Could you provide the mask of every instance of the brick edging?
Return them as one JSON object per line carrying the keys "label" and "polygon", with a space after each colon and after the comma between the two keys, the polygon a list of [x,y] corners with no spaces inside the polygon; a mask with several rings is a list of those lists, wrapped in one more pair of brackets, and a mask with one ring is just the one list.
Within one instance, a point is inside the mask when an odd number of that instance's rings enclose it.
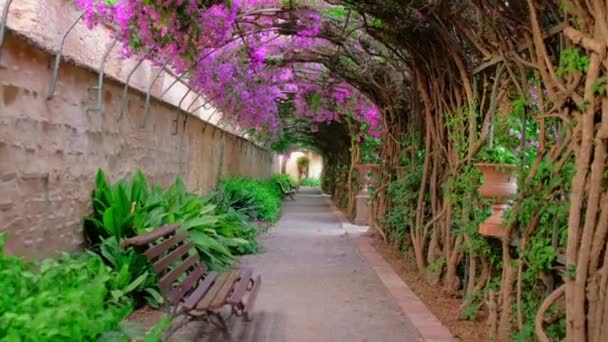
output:
{"label": "brick edging", "polygon": [[[418,331],[424,340],[430,342],[452,342],[456,340],[445,326],[430,312],[426,306],[407,285],[395,272],[388,262],[382,257],[370,242],[370,238],[365,236],[351,237],[351,240],[365,258],[377,275],[383,284],[396,301],[405,317],[411,322]],[[334,204],[329,198],[328,200],[332,211],[337,218],[343,223],[347,223],[343,214]]]}

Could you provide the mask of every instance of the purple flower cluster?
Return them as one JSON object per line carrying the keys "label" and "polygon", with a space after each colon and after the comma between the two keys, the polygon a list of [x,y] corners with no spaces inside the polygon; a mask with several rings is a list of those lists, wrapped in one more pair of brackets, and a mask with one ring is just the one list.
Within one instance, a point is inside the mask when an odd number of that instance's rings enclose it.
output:
{"label": "purple flower cluster", "polygon": [[[292,64],[269,66],[266,62],[269,57],[283,57],[295,51],[314,48],[332,48],[332,44],[317,37],[321,30],[322,16],[311,9],[304,9],[295,22],[297,31],[290,37],[278,35],[273,26],[286,20],[266,13],[280,12],[281,0],[232,0],[229,5],[223,1],[207,7],[196,0],[118,0],[111,5],[103,0],[75,0],[84,12],[84,21],[89,28],[102,24],[111,27],[113,36],[122,44],[124,57],[134,56],[150,60],[157,65],[167,65],[178,74],[187,73],[187,81],[192,89],[203,94],[209,103],[224,113],[223,119],[244,127],[275,130],[280,128],[277,101],[286,99],[292,93],[297,114],[315,123],[340,120],[342,116],[348,115],[369,125],[371,134],[378,135],[382,117],[375,105],[366,97],[348,83],[326,77],[327,71],[324,66],[314,63],[302,63],[297,66],[312,71],[313,79],[302,77],[292,71]],[[255,14],[266,11],[264,15]]]}
{"label": "purple flower cluster", "polygon": [[[534,85],[529,88],[529,91],[532,102],[527,106],[531,109],[533,108],[537,108],[540,104],[540,100],[541,92],[539,87],[535,85]],[[544,89],[542,92],[543,98],[549,96],[549,93],[547,89]]]}

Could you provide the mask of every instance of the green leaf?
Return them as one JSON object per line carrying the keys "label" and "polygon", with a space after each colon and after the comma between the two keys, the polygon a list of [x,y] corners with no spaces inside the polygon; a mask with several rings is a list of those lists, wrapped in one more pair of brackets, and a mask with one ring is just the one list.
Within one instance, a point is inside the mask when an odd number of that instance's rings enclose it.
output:
{"label": "green leaf", "polygon": [[146,271],[136,279],[124,289],[124,293],[127,294],[136,289],[145,281],[148,276],[148,272]]}
{"label": "green leaf", "polygon": [[201,217],[200,217],[183,222],[180,228],[184,230],[188,230],[195,227],[208,227],[213,225],[217,223],[218,221],[218,217],[214,216],[203,216]]}
{"label": "green leaf", "polygon": [[164,303],[164,299],[160,293],[155,289],[151,288],[146,288],[145,291],[146,292],[153,298],[156,303],[160,304]]}

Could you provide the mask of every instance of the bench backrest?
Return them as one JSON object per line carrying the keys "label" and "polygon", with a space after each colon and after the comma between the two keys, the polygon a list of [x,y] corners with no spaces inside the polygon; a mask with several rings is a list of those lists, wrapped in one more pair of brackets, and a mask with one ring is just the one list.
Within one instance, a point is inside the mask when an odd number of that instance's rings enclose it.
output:
{"label": "bench backrest", "polygon": [[277,181],[276,182],[277,184],[280,188],[283,193],[286,194],[292,190],[290,189],[285,189],[285,188],[281,182]]}
{"label": "bench backrest", "polygon": [[[145,255],[153,264],[153,268],[158,276],[161,293],[174,304],[179,303],[196,285],[198,281],[207,270],[206,264],[201,264],[198,253],[189,253],[194,247],[194,243],[186,241],[188,233],[178,230],[179,226],[178,223],[161,227],[146,234],[133,237],[121,243],[121,247],[127,247],[132,246],[137,250]],[[184,274],[188,274],[182,283],[175,283]]]}

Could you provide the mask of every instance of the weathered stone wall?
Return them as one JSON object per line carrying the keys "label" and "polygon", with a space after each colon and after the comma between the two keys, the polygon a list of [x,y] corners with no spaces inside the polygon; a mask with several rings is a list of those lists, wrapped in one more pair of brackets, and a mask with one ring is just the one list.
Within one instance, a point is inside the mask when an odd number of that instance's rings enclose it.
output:
{"label": "weathered stone wall", "polygon": [[219,129],[179,110],[173,106],[153,99],[146,127],[141,129],[145,96],[131,89],[129,97],[128,111],[122,120],[116,120],[123,84],[106,79],[104,86],[104,113],[88,112],[87,108],[95,106],[96,92],[88,89],[97,82],[97,74],[72,64],[61,64],[57,95],[50,101],[45,100],[51,75],[52,56],[10,32],[6,39],[0,62],[0,232],[9,231],[8,252],[33,257],[41,257],[55,254],[57,250],[73,251],[82,247],[81,217],[90,211],[90,196],[97,168],[103,168],[112,181],[131,174],[138,167],[155,183],[167,186],[178,176],[182,176],[189,189],[201,193],[212,190],[218,177],[222,146],[224,146],[222,175],[269,177],[276,168],[274,155],[248,141]]}

